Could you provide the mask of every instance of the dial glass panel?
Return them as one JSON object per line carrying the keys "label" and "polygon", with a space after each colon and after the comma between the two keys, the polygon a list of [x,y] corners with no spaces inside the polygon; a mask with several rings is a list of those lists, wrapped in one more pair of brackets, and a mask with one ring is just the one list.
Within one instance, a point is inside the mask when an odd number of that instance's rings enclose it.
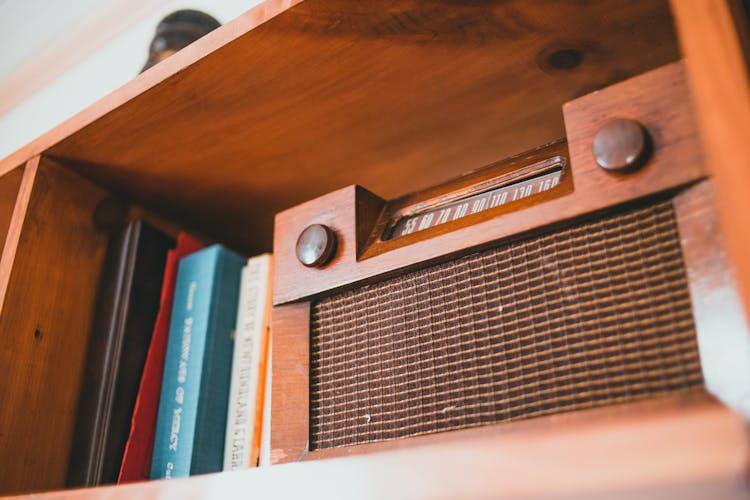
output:
{"label": "dial glass panel", "polygon": [[434,206],[415,211],[415,213],[394,218],[384,236],[384,240],[394,239],[411,234],[471,215],[492,209],[542,193],[558,186],[562,178],[563,172],[563,160],[555,157],[554,161],[545,162],[541,167],[520,178],[500,177],[488,183],[483,183],[482,186],[491,186],[484,190],[477,188],[481,192],[458,195]]}

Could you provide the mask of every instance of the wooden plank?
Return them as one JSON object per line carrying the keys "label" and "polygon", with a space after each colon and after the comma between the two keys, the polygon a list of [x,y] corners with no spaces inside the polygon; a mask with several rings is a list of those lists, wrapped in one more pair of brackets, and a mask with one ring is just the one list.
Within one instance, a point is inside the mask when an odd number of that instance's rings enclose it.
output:
{"label": "wooden plank", "polygon": [[[10,226],[10,224],[19,191],[24,170],[22,166],[12,170],[0,178],[0,249],[4,247],[5,242]],[[0,311],[2,302],[0,298]]]}
{"label": "wooden plank", "polygon": [[308,302],[273,308],[271,331],[273,339],[272,344],[272,388],[270,448],[271,452],[271,463],[282,463],[300,460],[307,452],[308,446],[309,416],[309,338],[310,306]]}
{"label": "wooden plank", "polygon": [[79,176],[42,157],[27,164],[0,269],[7,285],[0,288],[5,291],[0,324],[0,364],[3,368],[0,389],[0,494],[64,487],[76,408],[101,265],[108,236],[93,226],[93,210],[108,194]]}
{"label": "wooden plank", "polygon": [[485,428],[484,432],[469,438],[368,455],[272,466],[233,473],[214,474],[173,481],[157,481],[114,488],[110,487],[52,493],[33,497],[45,500],[63,499],[78,500],[101,498],[129,500],[133,498],[157,499],[247,498],[249,494],[263,498],[345,499],[358,498],[585,498],[653,498],[698,499],[746,498],[749,492],[746,480],[746,466],[750,454],[747,431],[741,419],[724,407],[700,396],[633,404],[575,415],[550,417],[544,428],[531,422],[516,431],[503,431],[501,426]]}
{"label": "wooden plank", "polygon": [[707,167],[714,177],[723,232],[742,295],[745,314],[750,314],[750,235],[750,224],[750,142],[747,137],[750,130],[750,78],[748,65],[749,49],[746,38],[738,33],[748,34],[747,18],[740,15],[734,15],[733,9],[742,9],[740,3],[730,0],[696,0],[689,2],[672,0],[672,4],[696,110]]}
{"label": "wooden plank", "polygon": [[[85,128],[123,104],[143,94],[189,67],[197,61],[213,53],[223,46],[303,0],[266,0],[239,17],[208,34],[149,70],[137,76],[132,80],[87,108],[79,112],[61,124],[0,161],[0,175],[44,152],[73,134],[84,133]],[[138,127],[137,122],[131,125]]]}
{"label": "wooden plank", "polygon": [[564,133],[560,107],[563,102],[679,58],[667,0],[640,2],[565,0],[512,0],[501,2],[402,0],[394,2],[352,2],[345,0],[309,0],[287,9],[293,2],[269,1],[230,25],[224,26],[133,81],[51,133],[20,156],[43,151],[76,165],[80,172],[198,230],[247,252],[270,249],[273,213],[356,182],[390,200],[558,138]]}
{"label": "wooden plank", "polygon": [[[570,183],[573,187],[559,196],[552,189],[540,196],[550,195],[539,204],[529,197],[527,204],[470,216],[453,226],[443,225],[386,242],[374,242],[372,247],[383,246],[390,250],[367,258],[358,258],[355,242],[356,232],[354,213],[357,192],[352,188],[341,189],[278,214],[276,218],[274,248],[275,261],[274,304],[304,299],[420,264],[545,227],[693,182],[705,176],[697,130],[690,105],[682,64],[674,63],[574,100],[564,106],[570,160],[568,171],[560,186]],[[637,119],[648,129],[654,144],[653,155],[644,167],[634,172],[622,175],[606,172],[595,163],[591,149],[594,136],[600,127],[616,116]],[[332,261],[323,268],[306,268],[297,259],[295,251],[297,238],[304,228],[313,223],[326,224],[338,234],[339,247]],[[565,154],[565,144],[557,144],[499,164],[407,198],[409,203],[432,198],[439,193],[446,194],[474,182],[502,173],[538,162],[542,158]],[[392,205],[400,207],[403,202],[397,199]],[[383,214],[391,212],[388,203]]]}
{"label": "wooden plank", "polygon": [[22,178],[17,197],[11,217],[2,254],[0,258],[0,313],[4,310],[4,302],[9,283],[10,277],[14,264],[19,241],[35,179],[37,175],[40,157],[34,157],[26,163],[22,176]]}
{"label": "wooden plank", "polygon": [[750,416],[750,331],[742,309],[742,303],[726,250],[721,237],[722,232],[717,211],[717,202],[713,181],[707,180],[685,190],[674,198],[674,205],[688,280],[704,379],[706,389],[723,402],[746,416]]}

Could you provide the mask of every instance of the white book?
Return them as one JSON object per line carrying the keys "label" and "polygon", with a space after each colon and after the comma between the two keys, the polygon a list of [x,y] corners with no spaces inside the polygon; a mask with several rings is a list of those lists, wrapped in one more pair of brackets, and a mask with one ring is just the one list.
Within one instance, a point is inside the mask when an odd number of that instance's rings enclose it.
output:
{"label": "white book", "polygon": [[270,324],[272,256],[268,253],[249,259],[247,265],[242,269],[230,388],[223,467],[225,471],[243,469],[256,466],[259,452],[265,386],[266,362]]}

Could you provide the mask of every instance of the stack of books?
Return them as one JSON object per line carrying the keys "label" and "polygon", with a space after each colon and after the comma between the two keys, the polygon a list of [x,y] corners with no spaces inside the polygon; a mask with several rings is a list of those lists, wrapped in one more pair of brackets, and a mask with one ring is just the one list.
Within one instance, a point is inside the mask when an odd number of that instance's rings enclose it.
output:
{"label": "stack of books", "polygon": [[258,465],[263,431],[264,406],[268,404],[267,362],[269,346],[272,255],[266,254],[247,259],[218,244],[205,247],[184,233],[174,239],[138,219],[112,234],[104,265],[86,365],[86,382],[81,394],[68,475],[68,486],[88,486],[176,477],[252,467]]}

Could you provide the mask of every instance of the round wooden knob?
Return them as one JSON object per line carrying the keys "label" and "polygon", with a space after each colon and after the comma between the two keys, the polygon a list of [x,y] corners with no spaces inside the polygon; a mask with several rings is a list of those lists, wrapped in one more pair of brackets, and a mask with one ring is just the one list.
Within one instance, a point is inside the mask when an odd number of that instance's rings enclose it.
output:
{"label": "round wooden knob", "polygon": [[315,224],[307,227],[300,235],[296,244],[296,254],[299,261],[304,265],[308,267],[320,267],[326,264],[334,254],[336,246],[336,237],[334,232],[326,226],[319,224]]}
{"label": "round wooden knob", "polygon": [[614,119],[602,127],[597,133],[593,142],[593,152],[598,165],[608,171],[623,172],[640,167],[648,157],[648,146],[649,142],[646,129],[637,121],[626,119]]}

